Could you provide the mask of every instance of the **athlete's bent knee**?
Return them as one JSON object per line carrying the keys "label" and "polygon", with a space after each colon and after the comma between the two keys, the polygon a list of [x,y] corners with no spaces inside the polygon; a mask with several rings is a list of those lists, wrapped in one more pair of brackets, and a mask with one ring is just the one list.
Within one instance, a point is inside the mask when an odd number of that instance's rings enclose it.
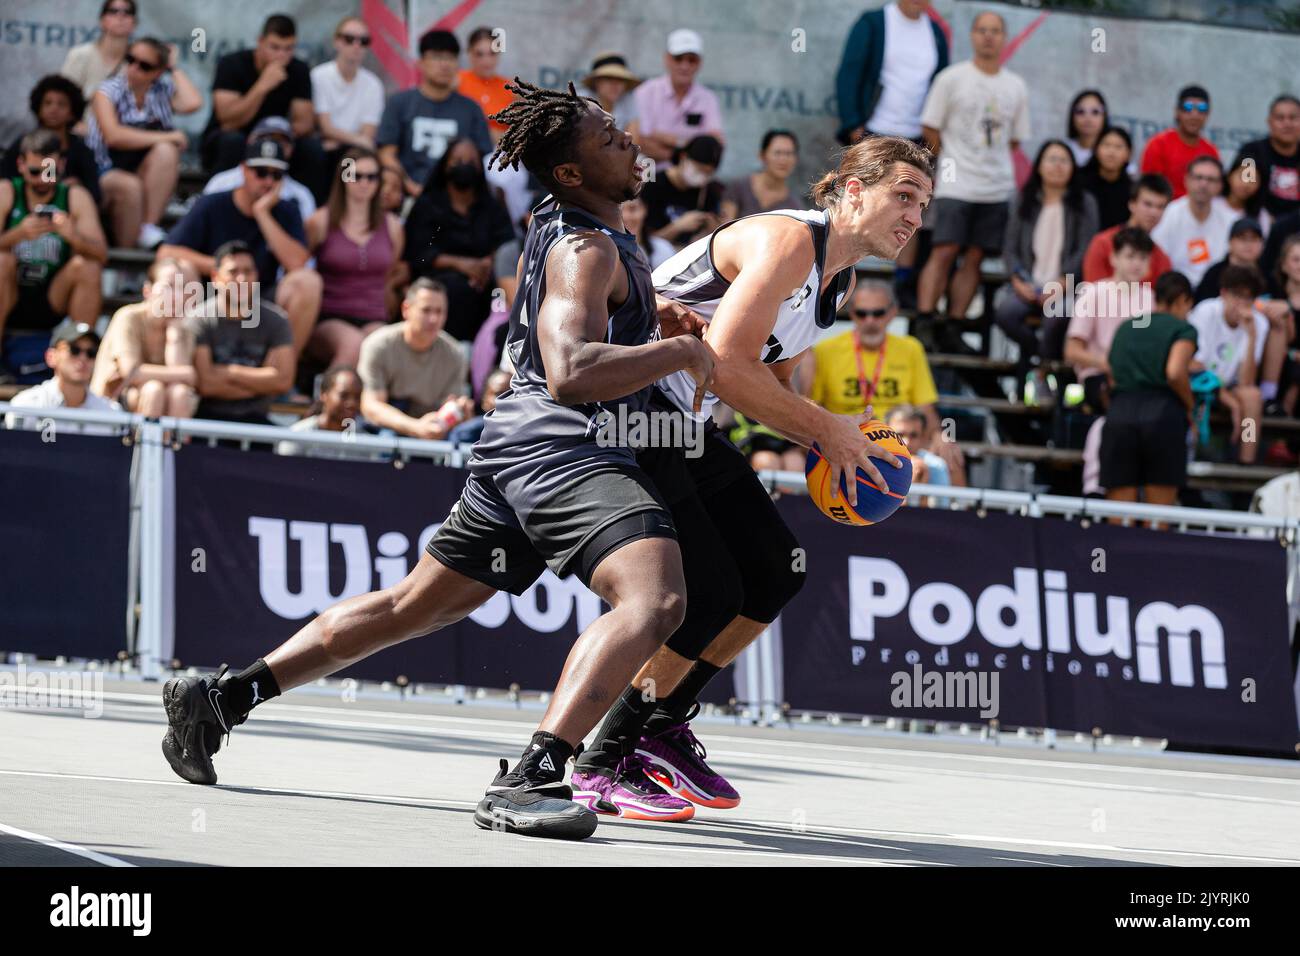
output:
{"label": "athlete's bent knee", "polygon": [[799,592],[806,579],[805,560],[794,538],[790,535],[788,548],[773,548],[753,558],[745,569],[743,581],[744,597],[740,613],[744,617],[763,623],[770,623]]}
{"label": "athlete's bent knee", "polygon": [[739,571],[731,561],[719,561],[711,570],[711,575],[706,584],[693,592],[688,584],[687,608],[683,622],[667,641],[667,646],[678,655],[689,660],[696,660],[713,639],[740,613],[744,604],[744,591]]}
{"label": "athlete's bent knee", "polygon": [[647,632],[652,636],[656,644],[662,645],[681,625],[687,611],[687,599],[684,593],[674,588],[665,586],[642,598],[634,599],[633,605],[646,623]]}

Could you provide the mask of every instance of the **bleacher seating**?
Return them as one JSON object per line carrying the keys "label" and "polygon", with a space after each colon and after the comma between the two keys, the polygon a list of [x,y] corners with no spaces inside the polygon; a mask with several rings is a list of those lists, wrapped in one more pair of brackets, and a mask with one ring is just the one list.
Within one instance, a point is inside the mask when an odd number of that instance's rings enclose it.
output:
{"label": "bleacher seating", "polygon": [[[1008,279],[999,260],[993,258],[982,263],[977,315],[972,316],[970,331],[981,335],[983,355],[929,354],[931,369],[953,374],[937,377],[940,384],[959,382],[964,375],[984,373],[999,380],[1007,396],[1017,395],[1016,362],[989,357],[989,323],[982,318],[998,288]],[[1026,404],[1013,397],[995,398],[978,396],[942,386],[938,404],[941,412],[991,417],[999,434],[1009,422],[1036,422],[1046,427],[1055,413],[1054,406]],[[983,440],[958,442],[972,461],[1001,460],[1042,467],[1076,476],[1081,472],[1082,454],[1078,449],[1012,442]],[[104,315],[109,316],[124,305],[138,301],[153,253],[143,249],[115,247],[110,249],[105,278]],[[1280,468],[1199,461],[1190,464],[1188,484],[1195,488],[1229,491],[1249,491],[1287,470]],[[206,180],[200,168],[185,165],[181,171],[175,196],[160,225],[169,229],[184,213],[191,199],[201,191]],[[894,263],[868,257],[857,264],[858,279],[893,279]],[[1260,424],[1262,434],[1276,438],[1300,434],[1300,419],[1264,418]],[[303,416],[306,406],[278,401],[271,410],[278,421]],[[1225,434],[1231,423],[1221,411],[1212,416],[1211,424],[1216,436]],[[20,389],[16,386],[0,386],[0,400],[8,400]],[[1045,371],[1056,373],[1069,370],[1063,362],[1045,365]]]}

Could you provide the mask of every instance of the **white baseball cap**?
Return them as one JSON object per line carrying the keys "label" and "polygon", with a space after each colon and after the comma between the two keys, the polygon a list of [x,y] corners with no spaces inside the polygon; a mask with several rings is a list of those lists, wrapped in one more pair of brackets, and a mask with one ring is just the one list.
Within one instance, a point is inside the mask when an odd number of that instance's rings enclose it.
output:
{"label": "white baseball cap", "polygon": [[666,48],[669,55],[676,56],[689,53],[701,55],[703,51],[702,39],[698,33],[689,29],[678,29],[669,34]]}

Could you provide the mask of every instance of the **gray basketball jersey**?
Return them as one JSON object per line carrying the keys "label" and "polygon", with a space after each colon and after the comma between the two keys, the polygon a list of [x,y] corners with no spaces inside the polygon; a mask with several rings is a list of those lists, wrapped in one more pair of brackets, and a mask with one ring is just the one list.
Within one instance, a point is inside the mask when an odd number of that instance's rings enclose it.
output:
{"label": "gray basketball jersey", "polygon": [[464,493],[469,504],[490,519],[515,523],[578,476],[604,464],[635,466],[634,452],[623,446],[597,444],[598,425],[621,405],[643,412],[652,387],[612,401],[565,405],[552,398],[548,390],[536,323],[546,292],[546,259],[556,243],[573,232],[597,230],[612,238],[628,278],[628,297],[609,317],[604,342],[635,347],[648,342],[658,329],[654,292],[648,261],[632,235],[609,228],[585,212],[547,197],[534,209],[524,244],[522,275],[508,327],[506,347],[514,367],[510,388],[498,397],[468,464],[472,477]]}
{"label": "gray basketball jersey", "polygon": [[[656,291],[664,297],[682,302],[705,318],[711,318],[731,283],[715,269],[712,257],[712,242],[718,232],[744,219],[780,215],[800,220],[806,224],[810,232],[814,250],[814,260],[810,271],[798,288],[780,304],[772,332],[762,348],[759,358],[767,365],[795,357],[813,345],[821,331],[831,326],[848,290],[852,269],[841,270],[827,289],[822,292],[826,243],[829,231],[825,211],[774,210],[738,219],[689,244],[654,270],[653,279]],[[658,386],[682,412],[691,414],[696,384],[685,372],[676,372],[660,380]],[[706,420],[719,399],[709,392],[696,419]]]}

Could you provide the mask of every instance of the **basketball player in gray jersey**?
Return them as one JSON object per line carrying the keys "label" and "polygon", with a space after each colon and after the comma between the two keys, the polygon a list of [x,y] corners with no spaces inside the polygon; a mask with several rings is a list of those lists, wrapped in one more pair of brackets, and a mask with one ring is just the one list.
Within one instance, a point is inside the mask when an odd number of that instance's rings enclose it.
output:
{"label": "basketball player in gray jersey", "polygon": [[553,192],[534,212],[518,273],[519,283],[506,344],[516,369],[509,390],[499,396],[472,457],[466,490],[408,578],[391,588],[343,601],[324,612],[283,645],[237,674],[222,669],[211,679],[174,678],[163,689],[169,725],[162,751],[177,774],[195,783],[215,783],[211,758],[232,726],[242,722],[255,704],[344,668],[388,646],[458,622],[500,589],[521,595],[548,566],[558,575],[574,574],[612,607],[578,637],[538,730],[513,770],[506,760],[473,817],[479,827],[578,840],[594,832],[597,816],[573,800],[564,779],[566,761],[633,676],[683,620],[686,588],[671,514],[627,448],[597,443],[597,422],[621,404],[642,411],[655,381],[683,369],[698,382],[693,404],[698,410],[712,377],[712,352],[679,317],[685,310],[666,302],[661,326],[647,263],[633,236],[623,231],[619,204],[640,192],[639,150],[606,112],[574,92],[547,91],[515,79],[516,100],[494,118],[508,125],[498,150],[501,165],[522,163]]}
{"label": "basketball player in gray jersey", "polygon": [[[853,266],[866,255],[894,259],[919,227],[932,190],[932,156],[905,138],[869,137],[845,151],[838,166],[813,185],[816,211],[780,210],[743,217],[688,245],[654,271],[656,291],[708,319],[706,339],[716,356],[714,394],[731,407],[806,446],[816,441],[834,470],[833,488],[845,474],[849,500],[856,502],[855,468],[861,467],[878,487],[884,482],[868,455],[895,466],[897,460],[865,437],[858,427],[864,417],[832,414],[789,387],[795,367],[853,290]],[[736,807],[741,795],[705,762],[706,752],[690,728],[701,689],[766,628],[801,587],[804,574],[794,538],[746,459],[710,421],[706,425],[702,454],[687,457],[680,449],[646,449],[637,457],[671,507],[689,586],[686,620],[625,691],[574,768],[574,797],[598,811],[638,819],[682,820],[683,808],[666,797],[717,809]],[[668,794],[625,793],[615,768],[630,745]],[[654,410],[693,416],[693,388],[676,373],[659,383],[651,402]],[[796,645],[800,635],[794,626],[782,633],[787,646]]]}

